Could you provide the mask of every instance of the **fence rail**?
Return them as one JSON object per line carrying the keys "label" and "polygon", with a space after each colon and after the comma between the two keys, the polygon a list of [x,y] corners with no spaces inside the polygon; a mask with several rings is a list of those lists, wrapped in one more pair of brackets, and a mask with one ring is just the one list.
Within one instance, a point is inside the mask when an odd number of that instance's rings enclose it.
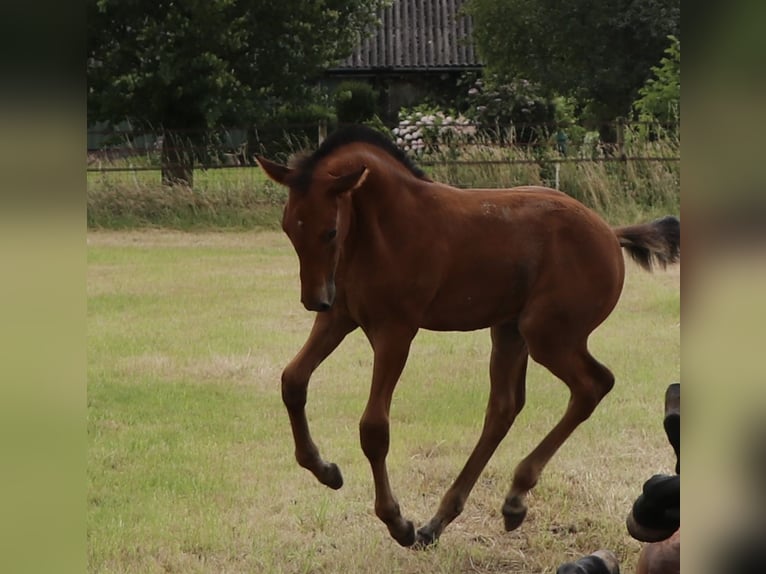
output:
{"label": "fence rail", "polygon": [[[459,166],[502,165],[527,165],[537,164],[546,165],[584,163],[614,163],[637,162],[680,162],[681,158],[677,156],[670,157],[664,156],[625,156],[621,157],[607,157],[585,158],[572,157],[529,159],[488,160],[441,160],[437,161],[429,160],[418,161],[418,165],[429,167],[450,165]],[[151,166],[95,167],[89,167],[85,170],[90,173],[148,172],[162,171],[163,165]],[[211,170],[218,170],[251,168],[258,169],[256,164],[238,165],[197,164],[194,169]],[[183,166],[178,163],[169,163],[164,167],[173,168]]]}
{"label": "fence rail", "polygon": [[[477,166],[538,164],[542,166],[580,163],[651,162],[680,163],[678,140],[671,137],[669,146],[659,146],[655,156],[647,145],[637,146],[626,140],[626,134],[642,130],[644,141],[647,133],[655,132],[647,139],[661,144],[666,140],[661,134],[678,132],[677,125],[668,126],[643,122],[616,122],[596,127],[612,129],[617,141],[610,143],[600,142],[593,127],[553,124],[518,124],[500,134],[484,126],[475,126],[479,138],[462,137],[458,142],[440,144],[437,148],[459,150],[448,157],[436,150],[413,154],[418,164],[424,166]],[[189,156],[194,169],[210,170],[255,167],[254,156],[256,152],[274,155],[268,148],[277,148],[282,155],[303,148],[315,147],[326,134],[326,125],[318,124],[275,125],[230,127],[204,133],[193,130],[180,130],[174,133],[190,142],[187,147],[168,146],[161,130],[145,130],[93,129],[88,131],[89,142],[99,140],[102,145],[88,149],[86,171],[91,173],[146,172],[190,166]],[[590,129],[591,141],[566,141],[563,149],[561,141],[555,138],[556,133],[577,133],[581,136]],[[501,158],[471,158],[472,151],[490,147],[509,156]],[[527,141],[516,140],[517,134],[536,135]]]}

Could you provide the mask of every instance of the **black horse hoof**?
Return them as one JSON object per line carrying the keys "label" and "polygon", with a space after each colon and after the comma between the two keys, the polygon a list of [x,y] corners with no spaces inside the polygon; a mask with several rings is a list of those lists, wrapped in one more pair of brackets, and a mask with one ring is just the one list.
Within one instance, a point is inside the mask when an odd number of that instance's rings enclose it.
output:
{"label": "black horse hoof", "polygon": [[343,478],[339,467],[334,463],[329,463],[323,470],[322,476],[320,478],[320,482],[332,489],[337,490],[343,486]]}
{"label": "black horse hoof", "polygon": [[615,555],[610,550],[599,550],[574,562],[563,564],[557,569],[556,574],[620,574],[619,564]]}
{"label": "black horse hoof", "polygon": [[637,498],[627,519],[627,528],[632,537],[643,542],[656,542],[666,539],[680,527],[680,477],[676,475],[655,475],[644,483],[641,495]]}
{"label": "black horse hoof", "polygon": [[504,522],[505,530],[510,532],[518,528],[523,522],[527,513],[527,508],[524,503],[517,499],[510,499],[505,502],[503,506],[502,511],[504,518]]}
{"label": "black horse hoof", "polygon": [[396,532],[390,527],[389,531],[392,537],[403,547],[413,547],[416,541],[416,537],[414,525],[411,521],[405,521],[405,525],[404,530],[400,532]]}
{"label": "black horse hoof", "polygon": [[626,526],[629,534],[635,539],[642,542],[649,543],[661,542],[669,538],[679,527],[673,526],[665,528],[654,528],[645,526],[638,522],[632,513],[626,518]]}
{"label": "black horse hoof", "polygon": [[416,539],[413,548],[418,549],[426,549],[435,545],[438,540],[437,536],[433,529],[427,525],[418,530],[416,534]]}

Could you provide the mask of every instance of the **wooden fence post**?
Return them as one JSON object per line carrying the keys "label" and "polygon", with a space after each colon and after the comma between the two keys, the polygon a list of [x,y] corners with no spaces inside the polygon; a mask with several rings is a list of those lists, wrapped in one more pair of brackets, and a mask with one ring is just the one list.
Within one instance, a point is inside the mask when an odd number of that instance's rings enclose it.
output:
{"label": "wooden fence post", "polygon": [[617,141],[617,154],[619,158],[624,159],[626,158],[625,150],[624,145],[624,141],[625,123],[624,118],[621,117],[617,119],[617,135],[616,133]]}

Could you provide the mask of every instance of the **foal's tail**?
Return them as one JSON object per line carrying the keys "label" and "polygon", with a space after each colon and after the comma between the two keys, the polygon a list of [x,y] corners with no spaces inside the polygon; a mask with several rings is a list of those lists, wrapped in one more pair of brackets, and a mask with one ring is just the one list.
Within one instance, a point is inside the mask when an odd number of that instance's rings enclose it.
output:
{"label": "foal's tail", "polygon": [[673,216],[666,216],[648,223],[626,226],[613,229],[619,240],[620,244],[634,260],[647,271],[652,271],[654,264],[664,268],[669,264],[677,262],[680,258],[680,220]]}

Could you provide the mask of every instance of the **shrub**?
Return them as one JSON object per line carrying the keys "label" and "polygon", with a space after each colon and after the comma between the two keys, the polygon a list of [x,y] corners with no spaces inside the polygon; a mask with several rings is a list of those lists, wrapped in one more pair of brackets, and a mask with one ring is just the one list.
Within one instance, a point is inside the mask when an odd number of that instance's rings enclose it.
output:
{"label": "shrub", "polygon": [[528,143],[544,140],[548,135],[545,125],[551,125],[555,120],[554,113],[555,107],[553,103],[543,96],[539,86],[524,79],[510,79],[495,75],[476,79],[468,90],[467,95],[468,108],[466,115],[481,127],[481,131],[496,141]]}
{"label": "shrub", "polygon": [[475,132],[475,128],[469,119],[450,110],[444,111],[424,104],[410,109],[404,108],[399,111],[399,122],[397,127],[392,130],[396,143],[406,151],[418,154],[426,152],[437,152],[443,149],[455,151],[456,146],[466,142]]}
{"label": "shrub", "polygon": [[298,150],[315,147],[318,140],[318,128],[321,122],[327,124],[328,131],[332,131],[338,123],[333,109],[327,105],[320,102],[294,107],[286,107],[280,108],[266,121],[262,125],[256,126],[253,136],[255,145],[249,148],[263,154],[286,162],[287,157]]}
{"label": "shrub", "polygon": [[362,123],[373,118],[376,114],[377,108],[377,94],[370,84],[360,81],[344,81],[339,84],[335,91],[335,112],[339,123]]}

